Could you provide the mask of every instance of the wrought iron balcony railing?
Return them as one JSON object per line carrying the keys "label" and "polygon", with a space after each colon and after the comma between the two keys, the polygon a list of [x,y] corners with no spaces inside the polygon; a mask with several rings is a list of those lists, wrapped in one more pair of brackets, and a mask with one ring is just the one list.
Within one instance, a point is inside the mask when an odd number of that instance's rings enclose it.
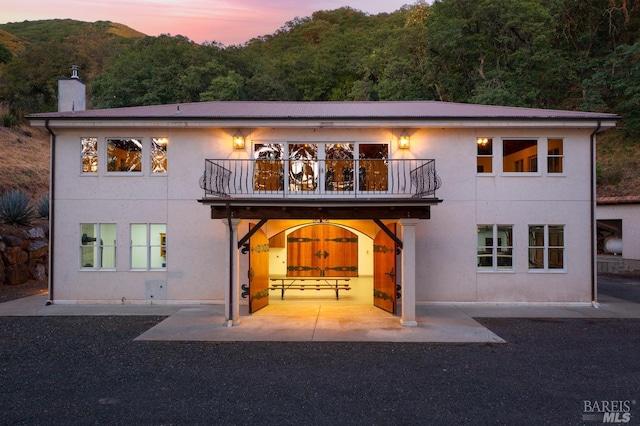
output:
{"label": "wrought iron balcony railing", "polygon": [[442,185],[435,169],[435,159],[411,159],[389,160],[368,159],[322,160],[268,160],[206,159],[204,175],[200,178],[200,186],[205,192],[205,197],[253,196],[295,198],[299,197],[330,196],[336,198],[407,197],[420,198],[435,197],[435,192]]}

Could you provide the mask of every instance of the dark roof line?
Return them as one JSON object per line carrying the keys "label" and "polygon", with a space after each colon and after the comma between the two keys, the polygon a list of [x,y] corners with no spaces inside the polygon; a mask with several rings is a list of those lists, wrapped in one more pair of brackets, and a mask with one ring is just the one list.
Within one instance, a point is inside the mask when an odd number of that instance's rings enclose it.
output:
{"label": "dark roof line", "polygon": [[621,118],[614,114],[530,108],[510,107],[429,101],[304,102],[259,101],[223,101],[180,104],[173,104],[64,112],[31,114],[27,118],[31,119],[118,120],[205,120],[209,119],[220,120],[367,120],[490,120],[617,120]]}

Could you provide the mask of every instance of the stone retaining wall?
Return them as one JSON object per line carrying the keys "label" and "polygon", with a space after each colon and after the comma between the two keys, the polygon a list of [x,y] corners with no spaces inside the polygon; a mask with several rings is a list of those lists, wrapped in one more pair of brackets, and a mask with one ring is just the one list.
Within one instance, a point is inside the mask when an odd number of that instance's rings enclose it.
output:
{"label": "stone retaining wall", "polygon": [[41,280],[46,278],[48,274],[48,228],[46,227],[35,227],[16,233],[21,235],[16,235],[0,234],[0,284],[11,285],[16,285],[24,283],[30,280]]}

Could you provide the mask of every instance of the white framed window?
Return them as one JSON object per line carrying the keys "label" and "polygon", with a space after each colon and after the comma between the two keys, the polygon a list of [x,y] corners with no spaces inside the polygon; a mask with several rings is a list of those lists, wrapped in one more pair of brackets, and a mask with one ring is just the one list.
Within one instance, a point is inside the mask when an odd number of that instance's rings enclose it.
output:
{"label": "white framed window", "polygon": [[85,270],[116,270],[116,224],[94,223],[82,223],[80,226],[80,269]]}
{"label": "white framed window", "polygon": [[478,225],[477,230],[477,267],[479,271],[513,271],[513,225],[507,225],[489,224],[487,225]]}
{"label": "white framed window", "polygon": [[151,140],[151,147],[150,151],[151,161],[150,160],[151,168],[151,175],[163,174],[167,173],[168,162],[167,151],[168,142],[168,138],[164,137],[152,137]]}
{"label": "white framed window", "polygon": [[143,223],[139,224],[130,224],[130,236],[131,270],[165,270],[167,263],[167,247],[166,224],[154,224]]}
{"label": "white framed window", "polygon": [[535,139],[503,139],[502,144],[502,155],[503,165],[502,169],[503,173],[538,173],[538,141]]}
{"label": "white framed window", "polygon": [[564,225],[529,225],[529,271],[565,271],[564,250]]}
{"label": "white framed window", "polygon": [[564,164],[563,144],[563,140],[558,138],[549,138],[547,142],[548,142],[547,151],[547,174],[564,174],[563,162]]}
{"label": "white framed window", "polygon": [[109,138],[106,140],[107,154],[107,162],[106,171],[110,173],[142,173],[142,138]]}
{"label": "white framed window", "polygon": [[98,173],[98,137],[81,137],[81,172],[84,174],[94,174],[94,175]]}
{"label": "white framed window", "polygon": [[484,137],[480,137],[476,139],[477,151],[477,173],[482,174],[493,174],[493,139]]}

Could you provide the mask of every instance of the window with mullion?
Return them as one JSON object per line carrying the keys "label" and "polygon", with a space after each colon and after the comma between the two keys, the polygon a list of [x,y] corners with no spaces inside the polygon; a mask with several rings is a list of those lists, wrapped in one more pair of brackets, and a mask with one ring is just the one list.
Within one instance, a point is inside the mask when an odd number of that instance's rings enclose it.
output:
{"label": "window with mullion", "polygon": [[493,143],[492,145],[493,140],[490,138],[477,138],[476,142],[477,148],[477,173],[487,173],[489,174],[493,172]]}
{"label": "window with mullion", "polygon": [[478,225],[477,230],[478,239],[477,250],[477,268],[481,271],[498,271],[513,270],[513,227],[510,225],[501,225],[494,224],[490,225]]}
{"label": "window with mullion", "polygon": [[82,223],[80,226],[80,268],[84,270],[116,270],[116,224],[94,223]]}
{"label": "window with mullion", "polygon": [[529,269],[533,271],[565,270],[564,253],[564,225],[529,225]]}
{"label": "window with mullion", "polygon": [[547,152],[548,150],[547,161],[547,174],[559,174],[563,173],[563,139],[548,139],[548,145]]}
{"label": "window with mullion", "polygon": [[167,256],[166,243],[166,224],[130,224],[130,238],[131,244],[130,248],[131,258],[131,270],[159,270],[166,269]]}

